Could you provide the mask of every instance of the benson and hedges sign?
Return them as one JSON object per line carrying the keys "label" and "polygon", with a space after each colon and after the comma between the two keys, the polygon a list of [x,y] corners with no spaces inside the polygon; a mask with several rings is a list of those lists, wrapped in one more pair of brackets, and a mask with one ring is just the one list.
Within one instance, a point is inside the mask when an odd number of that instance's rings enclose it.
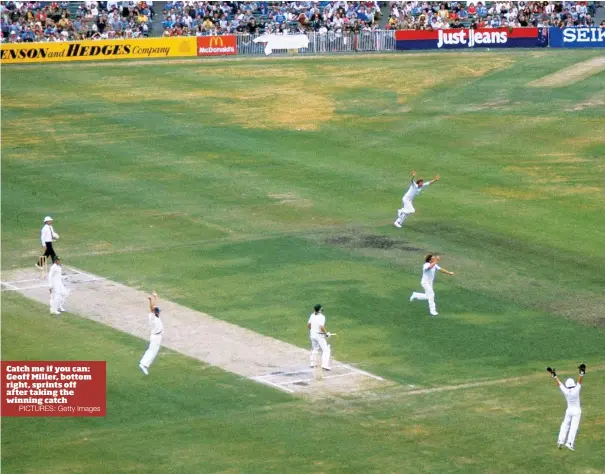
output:
{"label": "benson and hedges sign", "polygon": [[395,32],[396,50],[479,48],[504,48],[521,47],[526,48],[547,46],[547,28],[513,28],[469,29],[463,28],[459,29],[435,30],[431,31],[423,30],[400,30]]}
{"label": "benson and hedges sign", "polygon": [[9,64],[62,61],[104,60],[138,58],[158,58],[192,56],[197,56],[195,37],[181,37],[179,38],[161,38],[114,40],[97,40],[51,43],[33,43],[1,44],[1,58],[3,64]]}

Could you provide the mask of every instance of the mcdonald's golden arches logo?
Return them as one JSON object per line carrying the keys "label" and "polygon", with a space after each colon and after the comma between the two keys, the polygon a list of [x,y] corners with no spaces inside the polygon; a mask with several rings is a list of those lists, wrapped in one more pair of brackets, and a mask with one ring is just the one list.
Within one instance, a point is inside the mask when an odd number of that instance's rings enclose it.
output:
{"label": "mcdonald's golden arches logo", "polygon": [[197,37],[197,52],[198,56],[208,56],[231,55],[237,54],[237,44],[235,35],[227,35],[223,36],[205,36]]}

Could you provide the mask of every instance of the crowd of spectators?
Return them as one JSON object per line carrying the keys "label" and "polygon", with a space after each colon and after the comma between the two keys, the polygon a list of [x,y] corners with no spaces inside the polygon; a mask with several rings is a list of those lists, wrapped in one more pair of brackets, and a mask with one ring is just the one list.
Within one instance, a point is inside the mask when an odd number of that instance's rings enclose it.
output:
{"label": "crowd of spectators", "polygon": [[[269,2],[265,1],[175,1],[166,3],[161,15],[162,31],[155,34],[166,36],[194,36],[232,34],[261,34],[265,33],[286,34],[311,32],[339,36],[347,32],[367,32],[377,28],[396,29],[442,29],[468,27],[472,28],[574,26],[592,26],[597,2],[512,2],[454,1],[444,3],[413,1],[386,2],[318,1]],[[70,5],[70,2],[24,2],[10,1],[0,3],[0,27],[3,42],[40,42],[88,39],[109,39],[146,37],[151,35],[151,22],[155,14],[152,1],[110,1],[104,2],[88,1]],[[390,8],[388,22],[379,26],[381,13],[380,2],[385,10]]]}
{"label": "crowd of spectators", "polygon": [[189,35],[196,36],[245,33],[252,34],[270,33],[279,34],[301,33],[313,31],[321,33],[329,31],[340,33],[348,31],[367,31],[377,28],[381,13],[378,1],[359,2],[341,1],[248,2],[208,2],[183,1],[167,3],[163,18],[164,36]]}
{"label": "crowd of spectators", "polygon": [[430,30],[468,27],[473,28],[526,27],[542,27],[557,26],[562,27],[585,26],[594,26],[593,20],[596,9],[596,2],[581,2],[515,1],[497,2],[467,1],[461,2],[456,1],[440,3],[413,1],[405,2],[391,2],[391,9],[387,29],[407,29]]}
{"label": "crowd of spectators", "polygon": [[153,2],[122,2],[112,1],[106,2],[86,1],[77,6],[68,2],[11,2],[2,2],[0,9],[0,27],[3,42],[17,43],[22,42],[54,42],[89,39],[105,39],[136,38],[149,36],[151,21],[153,14]]}

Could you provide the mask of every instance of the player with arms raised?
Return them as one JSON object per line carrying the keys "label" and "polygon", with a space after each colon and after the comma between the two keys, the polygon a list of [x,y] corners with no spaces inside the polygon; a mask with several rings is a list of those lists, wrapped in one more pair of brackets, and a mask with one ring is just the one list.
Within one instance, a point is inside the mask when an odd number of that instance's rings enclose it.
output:
{"label": "player with arms raised", "polygon": [[415,209],[413,205],[413,200],[423,189],[439,180],[440,176],[437,174],[433,180],[426,182],[422,179],[418,179],[415,183],[414,179],[417,171],[413,170],[409,189],[402,198],[403,207],[398,210],[398,217],[394,223],[394,226],[401,228],[408,215],[415,213]]}

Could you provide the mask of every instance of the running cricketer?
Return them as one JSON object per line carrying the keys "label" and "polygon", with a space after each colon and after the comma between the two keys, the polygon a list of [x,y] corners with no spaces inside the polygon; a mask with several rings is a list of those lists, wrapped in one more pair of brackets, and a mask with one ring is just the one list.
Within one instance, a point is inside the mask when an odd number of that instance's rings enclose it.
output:
{"label": "running cricketer", "polygon": [[432,255],[430,254],[425,257],[425,262],[423,266],[423,271],[421,280],[421,284],[425,291],[424,293],[413,292],[410,298],[410,301],[419,300],[428,300],[429,309],[431,316],[437,316],[438,314],[435,302],[435,296],[433,288],[433,284],[436,270],[438,270],[442,273],[452,276],[456,274],[454,273],[442,268],[438,264],[440,257],[439,255]]}

